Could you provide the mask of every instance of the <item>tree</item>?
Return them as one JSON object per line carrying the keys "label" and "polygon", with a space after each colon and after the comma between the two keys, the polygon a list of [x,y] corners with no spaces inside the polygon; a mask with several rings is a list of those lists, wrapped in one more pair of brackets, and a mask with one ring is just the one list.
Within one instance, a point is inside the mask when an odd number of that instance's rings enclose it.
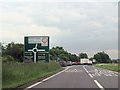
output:
{"label": "tree", "polygon": [[74,62],[79,61],[79,57],[75,54],[72,54],[74,55],[70,55],[72,56],[72,60],[70,60]]}
{"label": "tree", "polygon": [[88,59],[92,61],[93,61],[93,57],[92,57],[90,58]]}
{"label": "tree", "polygon": [[94,55],[94,60],[95,58],[97,62],[104,63],[109,63],[111,61],[108,54],[107,55],[104,51],[102,52],[98,52],[98,53]]}
{"label": "tree", "polygon": [[101,62],[101,57],[98,53],[94,55],[94,60],[95,58],[96,62]]}
{"label": "tree", "polygon": [[50,50],[50,59],[52,60],[56,60],[57,56],[58,57],[62,59],[64,58],[60,55],[62,54],[66,53],[65,52],[63,48],[64,47],[55,46],[57,47],[52,47]]}
{"label": "tree", "polygon": [[62,60],[69,61],[78,61],[79,60],[78,56],[77,56],[74,54],[68,53],[65,49],[64,51],[63,47],[62,47],[56,46],[58,47],[54,47],[50,49],[50,59],[52,60],[56,60],[57,56],[58,57]]}
{"label": "tree", "polygon": [[16,61],[22,62],[23,60],[23,49],[24,45],[22,44],[14,44],[14,42],[9,43],[6,47],[5,51],[5,55],[9,55],[13,57]]}
{"label": "tree", "polygon": [[79,53],[79,59],[84,58],[88,58],[88,55],[85,53]]}

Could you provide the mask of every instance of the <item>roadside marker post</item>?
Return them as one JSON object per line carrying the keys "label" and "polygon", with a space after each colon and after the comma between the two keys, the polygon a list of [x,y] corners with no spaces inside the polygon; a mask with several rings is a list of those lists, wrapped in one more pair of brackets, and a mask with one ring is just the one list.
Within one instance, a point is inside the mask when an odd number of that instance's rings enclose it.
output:
{"label": "roadside marker post", "polygon": [[49,36],[28,36],[24,37],[24,46],[25,44],[24,49],[24,62],[32,62],[37,63],[35,62],[45,61],[49,62]]}

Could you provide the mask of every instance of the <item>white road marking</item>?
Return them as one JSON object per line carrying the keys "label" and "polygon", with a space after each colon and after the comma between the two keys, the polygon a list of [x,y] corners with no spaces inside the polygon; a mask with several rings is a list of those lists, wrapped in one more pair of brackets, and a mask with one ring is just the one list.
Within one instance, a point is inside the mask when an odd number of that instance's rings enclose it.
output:
{"label": "white road marking", "polygon": [[35,86],[43,82],[38,82],[30,86],[25,89],[26,90]]}
{"label": "white road marking", "polygon": [[90,72],[95,74],[92,76],[100,76],[104,75],[108,77],[108,76],[112,77],[113,76],[119,76],[116,74],[118,73],[113,71],[101,69],[96,69],[89,71],[90,74]]}
{"label": "white road marking", "polygon": [[109,76],[112,76],[110,73]]}
{"label": "white road marking", "polygon": [[[99,84],[97,80],[94,80],[94,81],[101,90],[105,90],[100,84],[100,82]],[[83,67],[87,73],[88,73],[91,78],[93,78],[94,74],[91,75],[84,66]],[[98,73],[98,75],[99,75],[99,74]],[[92,77],[92,75],[93,75],[93,76]]]}
{"label": "white road marking", "polygon": [[93,77],[87,70],[83,65],[83,67],[90,77],[93,78]]}
{"label": "white road marking", "polygon": [[89,74],[92,79],[94,77],[90,74]]}
{"label": "white road marking", "polygon": [[67,68],[64,70],[60,72],[58,72],[58,73],[51,76],[41,81],[43,81],[43,82],[48,80],[53,77],[54,77],[63,72],[70,68],[69,66],[68,68]]}
{"label": "white road marking", "polygon": [[43,82],[53,77],[54,77],[63,72],[72,67],[67,67],[66,69],[59,72],[58,73],[51,76],[41,81],[34,84],[30,86],[23,90],[26,90],[35,86],[42,83]]}
{"label": "white road marking", "polygon": [[100,82],[99,84],[97,80],[94,80],[94,81],[101,90],[105,90],[100,84]]}
{"label": "white road marking", "polygon": [[74,70],[67,70],[64,72],[82,72],[82,70],[72,69]]}
{"label": "white road marking", "polygon": [[117,75],[115,74],[115,76],[119,76]]}

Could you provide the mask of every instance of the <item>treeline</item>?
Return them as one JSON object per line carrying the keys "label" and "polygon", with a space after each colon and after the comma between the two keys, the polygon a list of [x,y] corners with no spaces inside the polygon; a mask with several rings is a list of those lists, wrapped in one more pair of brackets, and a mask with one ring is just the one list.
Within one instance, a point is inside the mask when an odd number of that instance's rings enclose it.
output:
{"label": "treeline", "polygon": [[[80,61],[81,58],[88,58],[88,55],[85,53],[79,53],[79,56],[75,55],[77,54],[72,54],[63,49],[63,47],[56,46],[58,47],[52,47],[54,48],[50,49],[50,59],[53,60],[55,60],[58,56],[61,60],[70,61],[74,61],[72,62]],[[92,61],[94,58],[96,61],[96,63],[110,63],[111,62],[111,58],[110,60],[108,53],[107,55],[103,50],[103,52],[99,52],[92,57],[91,57],[88,59]]]}
{"label": "treeline", "polygon": [[23,62],[23,55],[24,45],[22,44],[16,44],[13,42],[9,43],[7,43],[9,44],[5,46],[1,45],[2,51],[2,58],[3,62],[12,61]]}
{"label": "treeline", "polygon": [[79,61],[79,57],[75,54],[72,54],[63,49],[63,47],[56,46],[58,47],[52,47],[54,48],[50,49],[50,59],[52,60],[56,60],[57,56],[58,58],[59,56],[60,60],[71,61],[76,62],[74,61]]}
{"label": "treeline", "polygon": [[[3,62],[12,61],[23,62],[23,58],[24,60],[23,55],[24,57],[23,53],[24,49],[24,45],[22,44],[16,44],[13,42],[9,43],[7,43],[9,44],[5,46],[1,45],[2,51],[2,58]],[[71,61],[75,62],[80,61],[81,58],[88,58],[88,57],[87,53],[79,53],[78,57],[76,54],[72,54],[65,50],[64,49],[63,47],[55,46],[57,47],[52,47],[50,50],[50,60],[56,60],[57,56],[58,58],[59,56],[60,60]],[[91,60],[95,59],[96,61],[96,63],[109,63],[111,62],[111,58],[110,60],[108,53],[107,55],[103,50],[103,52],[99,52],[92,57],[89,57],[90,61]]]}

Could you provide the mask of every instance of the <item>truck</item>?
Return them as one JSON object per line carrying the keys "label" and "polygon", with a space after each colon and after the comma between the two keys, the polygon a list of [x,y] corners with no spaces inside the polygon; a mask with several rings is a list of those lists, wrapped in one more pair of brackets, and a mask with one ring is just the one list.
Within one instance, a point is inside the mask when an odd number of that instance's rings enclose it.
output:
{"label": "truck", "polygon": [[83,58],[85,59],[80,59],[81,66],[82,65],[92,65],[92,61],[89,60],[89,59]]}

